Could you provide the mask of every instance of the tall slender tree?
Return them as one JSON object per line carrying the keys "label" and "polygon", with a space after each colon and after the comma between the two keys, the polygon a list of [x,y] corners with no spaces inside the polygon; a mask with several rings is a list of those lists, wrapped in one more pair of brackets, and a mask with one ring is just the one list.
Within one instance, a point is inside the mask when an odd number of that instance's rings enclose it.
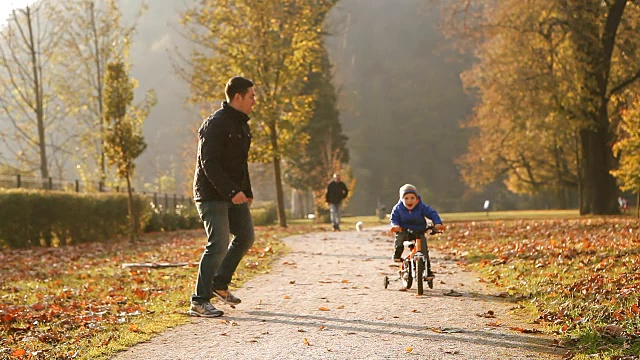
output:
{"label": "tall slender tree", "polygon": [[155,104],[155,96],[151,92],[142,106],[137,108],[131,106],[134,98],[135,83],[129,77],[125,64],[121,61],[107,64],[105,71],[105,118],[107,126],[105,137],[105,154],[110,164],[117,167],[117,176],[126,181],[128,193],[128,213],[130,221],[130,237],[131,241],[137,240],[139,230],[138,225],[138,214],[134,214],[134,207],[131,181],[135,167],[135,160],[143,153],[147,146],[142,135],[142,122],[148,115],[151,109]]}
{"label": "tall slender tree", "polygon": [[104,138],[107,128],[105,116],[105,76],[107,64],[119,58],[128,58],[137,20],[147,8],[143,4],[138,11],[131,25],[123,24],[122,13],[116,0],[70,0],[62,3],[63,9],[58,18],[62,22],[69,24],[65,28],[60,46],[67,55],[65,63],[67,71],[65,81],[60,84],[60,93],[64,94],[65,105],[72,111],[82,133],[79,139],[81,175],[91,178],[96,174],[104,184],[107,180],[108,173],[104,147]]}
{"label": "tall slender tree", "polygon": [[6,25],[0,31],[0,95],[0,107],[3,111],[2,115],[10,121],[10,128],[0,134],[8,149],[12,151],[21,168],[38,169],[42,178],[49,178],[51,157],[64,145],[63,141],[56,143],[53,135],[56,124],[64,114],[55,107],[59,105],[51,83],[56,81],[53,69],[56,59],[54,52],[59,42],[62,24],[50,20],[51,15],[55,10],[47,1],[13,10]]}
{"label": "tall slender tree", "polygon": [[302,191],[312,191],[314,195],[314,214],[319,215],[321,207],[325,206],[324,195],[327,183],[334,172],[340,172],[348,162],[349,154],[346,144],[348,138],[343,134],[337,106],[337,92],[332,82],[332,69],[327,52],[323,49],[319,65],[316,69],[310,65],[309,79],[304,90],[307,93],[315,94],[312,117],[301,131],[309,136],[308,143],[300,151],[290,154],[286,162],[286,170],[285,181],[295,189]]}
{"label": "tall slender tree", "polygon": [[286,226],[282,180],[282,159],[303,147],[308,138],[301,130],[311,116],[314,96],[303,92],[310,66],[317,66],[322,46],[321,38],[324,18],[337,0],[266,0],[262,1],[240,0],[206,0],[198,3],[185,12],[182,21],[190,37],[200,48],[191,54],[192,71],[190,81],[193,102],[210,105],[216,98],[216,94],[222,94],[222,87],[231,75],[242,75],[255,81],[258,104],[255,108],[253,125],[254,141],[251,156],[253,160],[273,164],[280,226]]}

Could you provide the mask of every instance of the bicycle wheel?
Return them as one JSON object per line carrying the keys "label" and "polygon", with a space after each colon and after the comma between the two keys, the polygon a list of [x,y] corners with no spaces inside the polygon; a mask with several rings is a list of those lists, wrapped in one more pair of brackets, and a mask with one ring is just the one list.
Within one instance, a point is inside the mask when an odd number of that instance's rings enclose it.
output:
{"label": "bicycle wheel", "polygon": [[423,286],[425,267],[424,259],[420,258],[418,258],[416,262],[416,266],[417,270],[416,275],[417,287],[417,291],[418,295],[422,295],[423,293]]}
{"label": "bicycle wheel", "polygon": [[410,289],[412,285],[413,280],[411,272],[411,264],[410,260],[405,260],[403,263],[403,268],[401,271],[401,277],[403,286],[407,289]]}

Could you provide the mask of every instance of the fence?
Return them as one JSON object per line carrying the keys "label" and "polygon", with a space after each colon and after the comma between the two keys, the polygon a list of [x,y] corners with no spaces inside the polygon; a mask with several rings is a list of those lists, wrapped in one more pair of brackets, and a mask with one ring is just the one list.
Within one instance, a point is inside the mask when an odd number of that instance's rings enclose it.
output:
{"label": "fence", "polygon": [[[47,178],[39,178],[30,176],[18,175],[13,176],[5,175],[0,175],[0,188],[15,188],[38,189],[73,192],[93,193],[94,192],[117,192],[126,191],[126,188],[122,189],[118,187],[114,188],[107,187],[101,182],[84,182],[77,180],[55,179],[51,177]],[[164,210],[175,209],[180,206],[193,205],[192,199],[183,195],[153,192],[138,192],[148,198],[155,208]]]}

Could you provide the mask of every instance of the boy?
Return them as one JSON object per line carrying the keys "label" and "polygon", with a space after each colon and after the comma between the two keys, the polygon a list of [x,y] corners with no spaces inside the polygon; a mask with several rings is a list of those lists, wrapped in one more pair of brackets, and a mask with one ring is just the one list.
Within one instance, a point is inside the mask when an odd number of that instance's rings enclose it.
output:
{"label": "boy", "polygon": [[[426,218],[430,219],[434,224],[435,231],[443,231],[442,221],[437,212],[429,206],[422,202],[420,197],[417,192],[416,187],[410,184],[405,184],[399,189],[400,200],[392,209],[390,221],[391,229],[396,232],[395,247],[393,258],[393,262],[402,262],[402,255],[404,248],[403,242],[408,239],[408,233],[399,231],[409,229],[418,233],[422,243],[422,248],[425,249],[425,254],[429,254],[424,233],[427,227]],[[429,262],[427,265],[428,277],[433,277]]]}

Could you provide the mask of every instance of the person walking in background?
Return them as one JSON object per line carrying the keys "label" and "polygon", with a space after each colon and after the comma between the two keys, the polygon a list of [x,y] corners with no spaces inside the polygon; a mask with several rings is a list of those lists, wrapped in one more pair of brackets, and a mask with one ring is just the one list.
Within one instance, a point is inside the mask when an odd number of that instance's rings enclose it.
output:
{"label": "person walking in background", "polygon": [[348,190],[344,182],[341,181],[339,174],[335,173],[332,180],[327,187],[326,196],[325,194],[326,201],[329,205],[330,211],[330,217],[332,226],[334,231],[340,231],[341,211],[341,204],[342,200],[346,198],[348,194]]}
{"label": "person walking in background", "polygon": [[[249,209],[253,201],[253,197],[248,168],[248,155],[251,143],[251,135],[248,123],[249,116],[255,103],[255,93],[253,81],[238,76],[230,79],[225,86],[226,99],[218,110],[204,120],[198,131],[198,146],[193,187],[194,198],[197,210],[204,226],[208,241],[201,258],[194,292],[191,297],[190,316],[215,317],[222,316],[224,312],[212,306],[210,299],[215,296],[225,303],[235,305],[242,301],[229,291],[228,286],[239,263],[254,242],[254,229],[251,214]],[[233,237],[230,243],[230,233]]]}

